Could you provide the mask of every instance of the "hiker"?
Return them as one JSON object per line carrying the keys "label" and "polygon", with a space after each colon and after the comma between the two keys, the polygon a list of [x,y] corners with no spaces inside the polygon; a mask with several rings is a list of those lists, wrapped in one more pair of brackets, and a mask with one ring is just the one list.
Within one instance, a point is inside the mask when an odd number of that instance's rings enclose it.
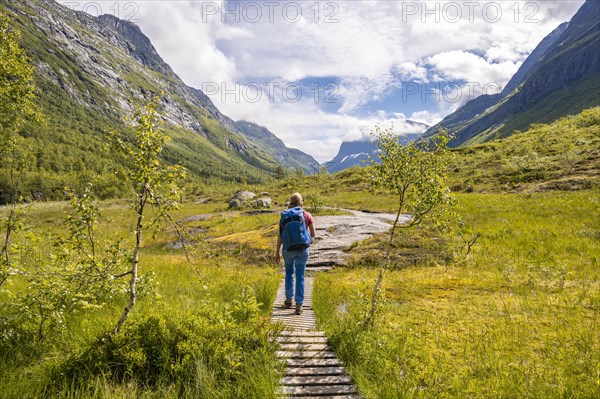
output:
{"label": "hiker", "polygon": [[309,254],[309,247],[312,239],[316,236],[313,217],[309,212],[302,210],[303,202],[303,198],[299,193],[295,193],[290,196],[288,210],[282,211],[279,226],[279,234],[277,242],[275,258],[276,263],[280,264],[280,249],[283,245],[283,255],[285,267],[285,297],[284,306],[288,309],[292,307],[292,300],[294,297],[294,273],[296,278],[295,287],[295,297],[296,309],[295,313],[298,315],[302,314],[302,306],[304,299],[304,285],[306,266]]}

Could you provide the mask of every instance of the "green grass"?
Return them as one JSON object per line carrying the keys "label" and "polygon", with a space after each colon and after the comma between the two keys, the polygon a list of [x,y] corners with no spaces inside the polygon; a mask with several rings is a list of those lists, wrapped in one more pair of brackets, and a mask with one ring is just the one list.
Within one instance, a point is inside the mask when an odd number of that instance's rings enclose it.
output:
{"label": "green grass", "polygon": [[[475,191],[469,194],[457,192],[463,237],[440,231],[428,223],[400,235],[392,258],[393,266],[384,279],[385,300],[373,331],[363,331],[360,321],[364,319],[386,241],[385,233],[353,245],[350,266],[317,276],[314,303],[319,322],[366,398],[596,398],[600,393],[600,327],[598,323],[600,307],[600,197],[597,189],[599,108],[492,143],[457,150],[448,176],[455,191]],[[101,341],[114,326],[126,301],[124,293],[104,306],[70,312],[63,328],[43,341],[33,339],[0,348],[0,396],[8,398],[68,397],[117,398],[266,398],[273,397],[282,370],[268,337],[277,333],[268,316],[281,275],[272,261],[278,212],[292,192],[300,191],[317,220],[320,215],[345,213],[338,208],[393,212],[396,200],[392,195],[370,193],[365,169],[352,169],[333,175],[318,175],[265,184],[223,182],[198,185],[174,218],[197,233],[202,241],[188,261],[181,250],[168,248],[177,238],[172,228],[162,227],[145,232],[140,269],[143,277],[153,278],[128,321],[124,340]],[[33,250],[26,260],[42,265],[52,253],[51,235],[65,235],[65,202],[31,205],[24,218],[28,229],[13,236],[13,241]],[[132,247],[134,218],[127,200],[102,201],[98,231],[100,240],[120,240]],[[271,192],[275,213],[259,214],[227,210],[227,200],[239,189]],[[0,292],[0,322],[13,298],[8,293],[29,290],[22,278],[16,275]],[[463,243],[475,234],[480,236],[467,257]],[[154,348],[168,348],[162,358],[152,359]],[[200,214],[213,215],[201,220],[185,219]],[[520,161],[529,168],[514,168]]]}
{"label": "green grass", "polygon": [[567,398],[592,398],[600,394],[599,376],[600,370],[600,268],[600,198],[597,191],[584,191],[576,193],[555,192],[529,195],[508,194],[464,195],[459,196],[460,213],[481,236],[467,258],[459,257],[443,265],[435,266],[430,263],[400,264],[385,276],[384,287],[386,301],[375,329],[368,332],[357,327],[364,316],[377,273],[374,268],[342,269],[317,276],[314,303],[319,322],[331,338],[333,345],[355,379],[361,392],[368,398]]}
{"label": "green grass", "polygon": [[507,138],[483,144],[453,150],[455,157],[450,167],[450,185],[454,191],[472,190],[477,191],[518,191],[542,191],[555,189],[564,190],[598,187],[600,164],[600,137],[597,132],[600,127],[600,106],[584,111],[578,115],[562,118],[548,125],[542,124],[533,125],[527,132],[518,132]]}
{"label": "green grass", "polygon": [[[143,335],[162,337],[165,341],[182,339],[177,350],[194,355],[194,361],[176,357],[169,360],[171,367],[187,363],[183,379],[169,380],[162,371],[155,380],[135,373],[124,379],[112,377],[108,370],[93,372],[105,349],[99,338],[114,327],[125,303],[125,296],[120,296],[100,309],[91,308],[68,315],[64,329],[42,341],[28,341],[9,349],[3,345],[0,354],[0,390],[2,398],[73,397],[114,398],[118,397],[161,398],[175,397],[204,398],[275,397],[275,389],[281,373],[281,366],[274,356],[274,346],[267,338],[279,328],[269,324],[269,315],[280,278],[275,265],[253,248],[238,248],[234,251],[229,247],[212,244],[200,245],[189,263],[181,250],[169,249],[164,246],[177,238],[170,229],[160,229],[154,234],[149,230],[141,256],[140,273],[145,278],[153,276],[154,291],[141,292],[141,297],[124,329],[135,336],[136,326],[144,326],[149,316],[166,326],[151,335],[145,327]],[[53,234],[64,234],[63,218],[67,203],[51,203],[31,207],[25,217],[31,232],[42,238],[36,251],[42,263],[51,251],[49,237]],[[100,239],[120,239],[131,245],[133,218],[127,202],[111,201],[101,204],[102,221],[99,225]],[[175,214],[176,219],[223,210],[223,204],[200,204],[188,203]],[[147,348],[160,348],[160,343],[122,341],[115,346],[132,361]],[[16,277],[0,290],[0,311],[5,312],[9,292],[29,289]],[[250,298],[250,320],[240,316],[238,306],[246,306],[242,296],[248,292],[257,302],[255,311]],[[248,215],[238,229],[254,229],[261,224]],[[69,362],[82,362],[75,377],[66,378]],[[219,217],[205,223],[204,228],[219,230]],[[95,363],[86,361],[89,351],[94,352]],[[188,222],[188,226],[193,228],[196,222]]]}

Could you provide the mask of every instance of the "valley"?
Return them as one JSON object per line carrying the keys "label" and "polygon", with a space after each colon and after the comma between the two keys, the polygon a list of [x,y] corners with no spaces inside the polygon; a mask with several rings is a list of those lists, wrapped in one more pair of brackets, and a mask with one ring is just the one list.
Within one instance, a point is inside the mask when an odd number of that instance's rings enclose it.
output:
{"label": "valley", "polygon": [[[512,28],[501,32],[502,45],[483,51],[488,42],[498,44],[498,27],[485,19],[452,25],[481,35],[472,48],[464,43],[438,49],[434,34],[446,21],[427,26],[408,19],[415,14],[393,2],[290,3],[316,20],[280,21],[232,21],[209,4],[148,2],[138,15],[148,29],[148,37],[136,23],[109,15],[91,15],[49,0],[2,0],[0,11],[0,399],[74,398],[209,399],[306,397],[338,399],[509,398],[600,398],[600,129],[599,2],[586,0],[567,23],[563,17],[573,6],[562,2],[537,9],[545,36],[535,48],[511,40]],[[243,82],[261,78],[302,88],[335,87],[322,93],[332,103],[223,103],[188,84],[157,52],[159,44],[169,58],[182,49],[189,54],[208,37],[193,65],[208,82],[215,72]],[[316,236],[311,240],[304,309],[284,302],[284,265],[276,260],[280,216],[297,192],[304,197],[304,209],[314,217]],[[498,94],[477,96],[459,105],[394,102],[402,85],[427,89],[432,82],[461,85],[472,60],[478,60],[470,74],[496,76],[505,83]],[[170,27],[174,36],[162,35],[165,25],[148,23],[161,11],[160,22],[179,12],[189,12]],[[377,23],[358,39],[362,15],[372,15]],[[244,14],[228,16],[248,19],[254,5],[231,2]],[[389,60],[394,66],[383,74],[369,62]],[[331,67],[340,55],[349,60],[340,70]],[[404,37],[420,41],[420,53]],[[511,20],[505,26],[530,32]],[[185,27],[198,34],[176,36]],[[324,21],[317,13],[334,10]]]}

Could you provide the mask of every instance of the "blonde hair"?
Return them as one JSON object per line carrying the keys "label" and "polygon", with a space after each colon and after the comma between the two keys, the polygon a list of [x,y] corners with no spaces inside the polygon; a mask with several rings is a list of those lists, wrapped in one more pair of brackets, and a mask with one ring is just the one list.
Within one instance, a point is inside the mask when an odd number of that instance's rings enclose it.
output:
{"label": "blonde hair", "polygon": [[303,200],[302,196],[298,193],[296,192],[290,196],[289,203],[289,208],[291,208],[301,206],[303,205]]}

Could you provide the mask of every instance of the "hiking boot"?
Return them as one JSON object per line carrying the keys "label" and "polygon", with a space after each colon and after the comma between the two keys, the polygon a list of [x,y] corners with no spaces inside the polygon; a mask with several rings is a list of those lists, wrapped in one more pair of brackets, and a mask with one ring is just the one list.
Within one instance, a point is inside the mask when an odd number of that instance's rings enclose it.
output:
{"label": "hiking boot", "polygon": [[284,307],[287,309],[290,309],[292,306],[292,300],[290,299],[285,299],[284,303]]}
{"label": "hiking boot", "polygon": [[297,315],[301,315],[302,313],[302,304],[296,304],[295,313]]}

